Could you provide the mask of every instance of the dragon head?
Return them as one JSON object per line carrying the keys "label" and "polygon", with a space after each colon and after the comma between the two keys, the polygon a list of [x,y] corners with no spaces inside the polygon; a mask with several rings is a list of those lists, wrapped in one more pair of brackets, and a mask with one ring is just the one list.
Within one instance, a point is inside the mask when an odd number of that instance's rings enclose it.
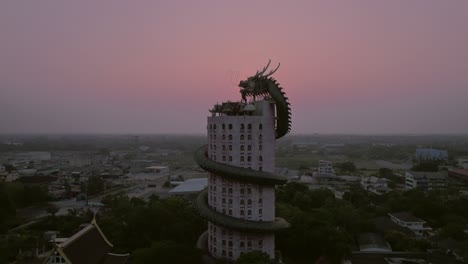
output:
{"label": "dragon head", "polygon": [[247,78],[247,80],[244,80],[240,81],[239,86],[242,89],[240,90],[243,100],[246,101],[246,96],[250,95],[254,96],[264,94],[268,92],[267,87],[266,80],[268,80],[268,77],[272,75],[272,74],[276,72],[280,65],[280,64],[273,70],[271,70],[268,74],[264,75],[263,74],[265,73],[269,66],[271,62],[271,60],[270,59],[268,63],[261,71],[257,71],[255,75]]}

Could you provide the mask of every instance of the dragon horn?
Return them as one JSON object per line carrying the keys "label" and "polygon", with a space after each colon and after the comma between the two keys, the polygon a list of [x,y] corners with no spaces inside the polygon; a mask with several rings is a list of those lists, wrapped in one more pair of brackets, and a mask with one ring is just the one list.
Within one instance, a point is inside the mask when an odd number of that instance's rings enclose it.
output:
{"label": "dragon horn", "polygon": [[267,77],[271,75],[277,71],[280,66],[280,62],[277,67],[275,69],[270,71],[270,73],[267,73],[269,74],[263,76],[263,77]]}
{"label": "dragon horn", "polygon": [[261,70],[263,71],[258,72],[257,70],[257,73],[255,75],[255,77],[261,76],[267,69],[269,66],[271,62],[271,59],[269,59],[269,61],[267,65]]}

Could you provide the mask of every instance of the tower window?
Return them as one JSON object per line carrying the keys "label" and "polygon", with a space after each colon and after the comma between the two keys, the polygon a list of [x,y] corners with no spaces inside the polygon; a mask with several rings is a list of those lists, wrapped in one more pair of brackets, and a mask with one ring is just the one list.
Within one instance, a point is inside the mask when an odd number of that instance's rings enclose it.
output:
{"label": "tower window", "polygon": [[251,130],[252,128],[252,124],[248,124],[248,127],[247,125],[248,130]]}
{"label": "tower window", "polygon": [[230,130],[233,128],[232,124],[229,124],[228,127]]}
{"label": "tower window", "polygon": [[247,212],[248,216],[251,216],[252,213],[251,210],[248,210],[248,214]]}
{"label": "tower window", "polygon": [[233,193],[233,189],[231,188],[228,189],[229,194],[232,194]]}
{"label": "tower window", "polygon": [[244,151],[245,148],[244,145],[241,145],[240,148],[241,151]]}
{"label": "tower window", "polygon": [[226,150],[226,146],[224,145],[222,145],[222,150],[225,151]]}
{"label": "tower window", "polygon": [[252,140],[252,136],[250,135],[248,135],[248,140]]}
{"label": "tower window", "polygon": [[229,247],[232,247],[233,245],[232,241],[229,241],[228,244]]}
{"label": "tower window", "polygon": [[232,210],[230,208],[229,213],[230,217],[232,214]]}
{"label": "tower window", "polygon": [[242,240],[240,243],[240,247],[243,248],[245,247],[245,244]]}
{"label": "tower window", "polygon": [[216,124],[213,124],[213,129],[216,130]]}
{"label": "tower window", "polygon": [[226,127],[224,123],[222,124],[222,128],[224,131]]}
{"label": "tower window", "polygon": [[263,157],[261,156],[259,156],[259,161],[263,161]]}
{"label": "tower window", "polygon": [[251,151],[252,149],[251,145],[248,145],[247,149],[249,150],[247,151]]}
{"label": "tower window", "polygon": [[233,136],[231,135],[229,135],[229,140],[232,141],[233,140]]}
{"label": "tower window", "polygon": [[249,157],[248,155],[247,162],[251,162],[252,159],[250,155]]}
{"label": "tower window", "polygon": [[259,148],[259,150],[262,151],[262,145],[260,143]]}
{"label": "tower window", "polygon": [[241,130],[244,130],[245,129],[245,125],[243,124],[241,124],[240,127]]}
{"label": "tower window", "polygon": [[225,161],[226,161],[226,156],[222,156],[222,160]]}
{"label": "tower window", "polygon": [[222,138],[222,140],[226,140],[226,137],[223,133]]}
{"label": "tower window", "polygon": [[263,128],[263,126],[260,122],[259,126],[259,130],[262,130]]}
{"label": "tower window", "polygon": [[232,204],[232,199],[229,199],[228,202],[231,206]]}
{"label": "tower window", "polygon": [[264,241],[260,240],[258,242],[258,247],[261,248],[263,247],[263,242]]}
{"label": "tower window", "polygon": [[229,160],[231,163],[232,160],[232,156],[229,156]]}
{"label": "tower window", "polygon": [[262,198],[259,198],[259,204],[262,204],[263,201]]}
{"label": "tower window", "polygon": [[222,200],[222,204],[225,204],[226,203],[226,199],[224,197]]}
{"label": "tower window", "polygon": [[232,145],[229,145],[229,151],[232,151]]}
{"label": "tower window", "polygon": [[244,210],[240,210],[240,215],[243,216],[244,216]]}
{"label": "tower window", "polygon": [[262,137],[263,139],[262,135],[259,135],[259,141],[262,141]]}
{"label": "tower window", "polygon": [[245,140],[245,136],[244,135],[240,135],[240,140],[242,140],[240,141]]}
{"label": "tower window", "polygon": [[244,205],[244,201],[243,198],[240,202],[241,205]]}
{"label": "tower window", "polygon": [[225,194],[226,192],[226,188],[224,186],[222,189],[222,193]]}
{"label": "tower window", "polygon": [[240,158],[241,162],[244,162],[244,156],[241,156],[241,160]]}
{"label": "tower window", "polygon": [[247,188],[247,192],[249,195],[253,193],[252,192],[251,188]]}
{"label": "tower window", "polygon": [[259,213],[261,216],[262,213],[262,209],[259,209]]}
{"label": "tower window", "polygon": [[252,200],[250,199],[248,199],[248,205],[252,205]]}
{"label": "tower window", "polygon": [[[244,188],[240,189],[240,194],[243,195],[244,195],[245,190],[243,189]],[[243,203],[243,199],[241,202]]]}

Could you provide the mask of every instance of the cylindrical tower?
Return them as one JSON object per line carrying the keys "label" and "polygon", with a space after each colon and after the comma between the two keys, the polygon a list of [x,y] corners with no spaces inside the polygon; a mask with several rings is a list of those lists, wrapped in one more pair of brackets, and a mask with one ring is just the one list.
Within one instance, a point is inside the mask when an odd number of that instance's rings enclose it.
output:
{"label": "cylindrical tower", "polygon": [[[199,165],[210,173],[207,191],[200,195],[197,202],[201,214],[209,220],[206,238],[208,251],[214,258],[224,258],[235,260],[243,253],[258,250],[267,253],[271,258],[275,258],[275,250],[274,231],[290,226],[287,222],[282,219],[275,217],[275,185],[286,183],[284,178],[274,174],[275,164],[275,140],[289,131],[289,106],[286,98],[274,80],[261,75],[256,75],[241,83],[243,100],[238,102],[226,102],[215,105],[210,111],[212,115],[208,117],[207,132],[207,145],[196,152],[195,158]],[[278,111],[288,111],[280,115]],[[280,119],[285,115],[288,120]],[[279,126],[288,125],[287,129]]]}

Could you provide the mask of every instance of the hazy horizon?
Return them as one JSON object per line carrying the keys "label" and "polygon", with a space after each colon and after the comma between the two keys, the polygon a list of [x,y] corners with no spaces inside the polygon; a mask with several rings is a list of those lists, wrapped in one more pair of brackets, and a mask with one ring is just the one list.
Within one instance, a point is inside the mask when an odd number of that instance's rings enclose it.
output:
{"label": "hazy horizon", "polygon": [[0,134],[184,134],[201,135],[205,132],[208,109],[218,102],[240,99],[237,83],[265,65],[270,57],[274,66],[281,61],[281,66],[275,76],[290,99],[292,110],[292,134],[377,135],[457,135],[468,134],[468,64],[468,31],[466,13],[468,1],[361,1],[357,2],[307,1],[291,3],[275,1],[246,1],[226,2],[200,1],[181,4],[149,2],[144,4],[125,1],[99,2],[85,0],[77,2],[5,0],[0,3],[0,59]]}

